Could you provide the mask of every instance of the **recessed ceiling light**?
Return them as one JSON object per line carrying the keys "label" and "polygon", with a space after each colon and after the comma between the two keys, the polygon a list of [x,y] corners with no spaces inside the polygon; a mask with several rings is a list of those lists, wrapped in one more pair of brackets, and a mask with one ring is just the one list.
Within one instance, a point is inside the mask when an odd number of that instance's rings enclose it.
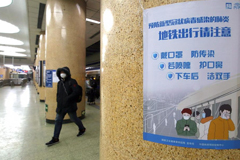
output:
{"label": "recessed ceiling light", "polygon": [[9,6],[12,2],[12,0],[1,0],[0,3],[0,7],[4,7]]}
{"label": "recessed ceiling light", "polygon": [[100,24],[100,22],[98,21],[86,18],[86,21],[98,24]]}
{"label": "recessed ceiling light", "polygon": [[9,45],[22,45],[25,44],[21,41],[16,39],[6,37],[0,36],[0,44]]}
{"label": "recessed ceiling light", "polygon": [[21,48],[14,47],[4,46],[0,46],[0,51],[7,52],[25,52],[27,51]]}
{"label": "recessed ceiling light", "polygon": [[2,20],[0,20],[0,33],[16,33],[20,31],[18,27],[12,24]]}
{"label": "recessed ceiling light", "polygon": [[26,57],[27,55],[19,53],[11,52],[0,52],[0,55],[8,56],[13,57]]}

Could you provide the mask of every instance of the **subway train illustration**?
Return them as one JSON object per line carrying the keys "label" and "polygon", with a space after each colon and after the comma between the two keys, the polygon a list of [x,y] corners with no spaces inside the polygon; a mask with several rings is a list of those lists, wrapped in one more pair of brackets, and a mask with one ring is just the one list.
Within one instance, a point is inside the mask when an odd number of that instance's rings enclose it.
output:
{"label": "subway train illustration", "polygon": [[235,127],[235,130],[230,132],[229,134],[229,138],[235,138],[239,139],[240,138],[238,134],[240,127],[239,129],[240,117],[240,76],[239,74],[235,76],[226,81],[219,81],[203,88],[185,97],[177,106],[177,110],[181,110],[185,108],[189,108],[193,111],[197,111],[201,112],[204,108],[208,108],[211,109],[214,119],[218,117],[219,115],[219,109],[222,104],[227,104],[231,105],[232,109],[231,118],[234,123]]}
{"label": "subway train illustration", "polygon": [[[218,81],[191,93],[183,97],[178,97],[175,95],[172,97],[161,95],[161,97],[149,98],[144,97],[143,104],[144,113],[143,117],[144,131],[149,133],[169,136],[178,137],[178,136],[175,130],[177,121],[182,118],[181,112],[184,108],[188,108],[195,112],[197,111],[201,113],[203,109],[208,108],[212,111],[212,115],[215,120],[219,115],[219,109],[222,104],[227,104],[231,105],[232,109],[231,118],[235,126],[235,130],[229,132],[229,139],[240,139],[240,126],[239,128],[240,120],[240,74],[232,77],[226,81]],[[190,137],[196,139],[198,137]]]}

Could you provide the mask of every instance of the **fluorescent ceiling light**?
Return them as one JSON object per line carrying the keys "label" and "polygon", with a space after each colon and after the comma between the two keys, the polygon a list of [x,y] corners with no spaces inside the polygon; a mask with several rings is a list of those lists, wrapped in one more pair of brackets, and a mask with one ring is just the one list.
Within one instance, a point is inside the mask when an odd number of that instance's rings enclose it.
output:
{"label": "fluorescent ceiling light", "polygon": [[4,7],[9,6],[12,2],[12,0],[0,0],[0,7]]}
{"label": "fluorescent ceiling light", "polygon": [[93,70],[85,71],[87,74],[89,72],[100,71],[100,69],[97,69]]}
{"label": "fluorescent ceiling light", "polygon": [[100,22],[98,21],[86,18],[86,21],[98,24],[100,24]]}
{"label": "fluorescent ceiling light", "polygon": [[4,46],[0,46],[0,51],[7,52],[26,52],[26,50],[21,48],[14,47]]}
{"label": "fluorescent ceiling light", "polygon": [[0,33],[16,33],[20,31],[18,27],[12,24],[2,20],[0,20]]}
{"label": "fluorescent ceiling light", "polygon": [[25,44],[21,41],[16,39],[6,37],[0,36],[0,44],[9,45],[22,45]]}
{"label": "fluorescent ceiling light", "polygon": [[11,52],[0,52],[0,55],[8,56],[13,57],[26,57],[27,55],[19,53]]}

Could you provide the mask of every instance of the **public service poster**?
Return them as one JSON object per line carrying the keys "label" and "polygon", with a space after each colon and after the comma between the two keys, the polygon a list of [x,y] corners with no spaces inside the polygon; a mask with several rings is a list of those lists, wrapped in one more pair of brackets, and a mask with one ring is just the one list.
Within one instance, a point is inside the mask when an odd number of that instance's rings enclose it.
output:
{"label": "public service poster", "polygon": [[240,118],[240,30],[240,0],[223,1],[209,0],[207,1],[199,1],[179,3],[152,8],[144,10],[143,17],[143,44],[144,48],[143,73],[143,105],[144,109],[143,114],[143,136],[144,140],[170,145],[195,148],[218,149],[235,149],[240,148],[240,128],[239,124]]}

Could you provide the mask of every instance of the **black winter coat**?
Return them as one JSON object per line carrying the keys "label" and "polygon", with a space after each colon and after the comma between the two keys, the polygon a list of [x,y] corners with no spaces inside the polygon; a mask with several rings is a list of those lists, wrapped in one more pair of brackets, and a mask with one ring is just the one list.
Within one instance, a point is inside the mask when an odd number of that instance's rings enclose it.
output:
{"label": "black winter coat", "polygon": [[[70,71],[68,67],[63,67],[65,68],[59,68],[57,71],[57,75],[60,81],[58,82],[57,89],[57,107],[56,111],[57,113],[68,112],[75,112],[77,109],[77,104],[76,99],[78,98],[79,92],[78,94],[77,84],[76,80],[72,79],[71,76]],[[67,75],[67,76],[64,81],[60,76],[61,71],[65,72]]]}

